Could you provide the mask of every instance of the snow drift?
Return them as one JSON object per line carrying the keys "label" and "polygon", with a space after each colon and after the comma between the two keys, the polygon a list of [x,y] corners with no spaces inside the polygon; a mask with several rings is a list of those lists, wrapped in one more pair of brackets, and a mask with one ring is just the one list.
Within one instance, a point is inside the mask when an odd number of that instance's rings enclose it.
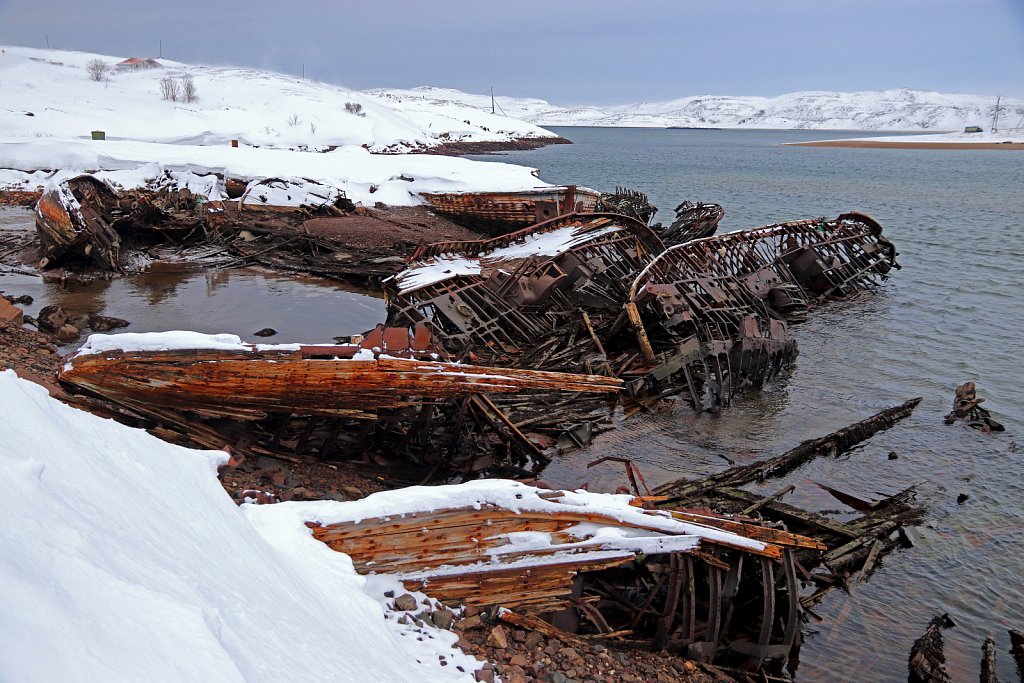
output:
{"label": "snow drift", "polygon": [[366,581],[355,573],[347,556],[330,550],[280,515],[261,515],[253,522],[230,500],[216,479],[216,468],[226,456],[218,451],[197,451],[171,445],[137,430],[75,410],[48,397],[44,389],[0,371],[0,412],[5,422],[0,448],[0,473],[6,489],[0,500],[0,600],[5,615],[0,620],[0,680],[196,680],[241,681],[266,680],[436,681],[473,680],[472,674],[437,665],[439,653],[471,672],[474,660],[450,648],[456,636],[444,630],[422,640],[403,636],[394,621],[386,620],[382,604],[365,593]]}

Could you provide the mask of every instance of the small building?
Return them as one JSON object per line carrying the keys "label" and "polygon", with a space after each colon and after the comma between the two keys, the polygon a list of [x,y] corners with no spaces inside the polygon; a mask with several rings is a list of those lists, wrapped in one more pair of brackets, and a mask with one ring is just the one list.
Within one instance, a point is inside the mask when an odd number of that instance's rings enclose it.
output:
{"label": "small building", "polygon": [[973,125],[975,126],[966,126],[963,133],[980,133],[984,130],[979,126]]}
{"label": "small building", "polygon": [[123,60],[115,65],[115,69],[119,72],[150,69],[155,68],[162,68],[162,64],[151,58],[141,58],[134,57]]}

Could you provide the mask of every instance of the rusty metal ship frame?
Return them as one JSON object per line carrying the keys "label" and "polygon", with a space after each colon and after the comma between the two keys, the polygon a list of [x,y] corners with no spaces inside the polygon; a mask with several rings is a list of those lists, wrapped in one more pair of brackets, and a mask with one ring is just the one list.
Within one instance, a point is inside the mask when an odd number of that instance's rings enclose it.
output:
{"label": "rusty metal ship frame", "polygon": [[495,465],[529,472],[548,461],[545,450],[552,439],[536,432],[543,426],[537,423],[525,434],[491,398],[508,394],[545,415],[539,422],[556,426],[589,402],[602,403],[602,396],[617,393],[622,381],[612,377],[477,366],[445,361],[425,325],[414,329],[381,326],[345,345],[245,345],[239,349],[191,348],[152,351],[107,349],[85,350],[68,359],[57,379],[71,391],[106,398],[144,420],[153,420],[170,441],[183,438],[214,449],[228,444],[239,451],[283,457],[302,455],[356,459],[413,470],[418,466],[446,471],[476,471]]}
{"label": "rusty metal ship frame", "polygon": [[[385,282],[389,325],[431,324],[446,352],[491,365],[606,374],[624,379],[630,396],[641,399],[683,393],[697,409],[714,411],[726,406],[739,391],[762,386],[791,362],[798,350],[787,326],[804,318],[811,304],[878,286],[896,264],[894,246],[882,236],[879,224],[865,214],[849,213],[832,220],[816,219],[791,222],[685,242],[665,250],[657,233],[639,221],[611,213],[564,216],[500,238],[478,242],[444,243],[418,249],[409,268]],[[551,242],[553,248],[531,250],[529,245]]]}

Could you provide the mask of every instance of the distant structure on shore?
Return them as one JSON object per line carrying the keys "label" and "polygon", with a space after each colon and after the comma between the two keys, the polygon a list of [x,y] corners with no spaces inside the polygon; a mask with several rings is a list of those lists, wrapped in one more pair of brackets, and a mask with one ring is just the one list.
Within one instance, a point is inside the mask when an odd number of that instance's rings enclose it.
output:
{"label": "distant structure on shore", "polygon": [[142,70],[157,68],[163,68],[161,64],[154,59],[150,58],[141,58],[133,57],[124,60],[116,64],[115,67],[118,72]]}

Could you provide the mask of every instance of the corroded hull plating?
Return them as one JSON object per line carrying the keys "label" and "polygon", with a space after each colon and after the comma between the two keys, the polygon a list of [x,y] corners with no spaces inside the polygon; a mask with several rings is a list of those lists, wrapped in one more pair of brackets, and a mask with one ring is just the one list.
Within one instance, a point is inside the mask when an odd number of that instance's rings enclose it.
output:
{"label": "corroded hull plating", "polygon": [[458,223],[487,235],[498,235],[518,230],[568,213],[593,211],[597,209],[600,193],[586,188],[568,186],[513,192],[468,192],[446,193],[421,193],[421,197],[438,213]]}

